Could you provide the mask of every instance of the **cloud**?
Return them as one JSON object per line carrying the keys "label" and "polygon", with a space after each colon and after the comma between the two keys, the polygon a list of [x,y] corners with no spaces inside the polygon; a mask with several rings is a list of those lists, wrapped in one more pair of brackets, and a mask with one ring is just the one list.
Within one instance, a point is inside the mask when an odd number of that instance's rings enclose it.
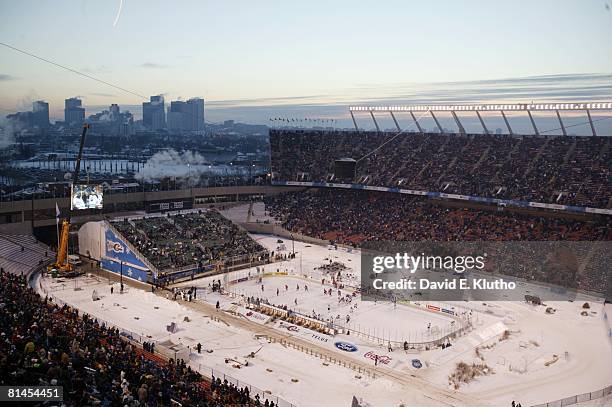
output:
{"label": "cloud", "polygon": [[6,74],[0,74],[0,81],[9,81],[16,80],[19,78]]}
{"label": "cloud", "polygon": [[139,66],[143,68],[160,69],[164,69],[169,67],[166,65],[159,64],[150,62],[146,62],[139,65]]}

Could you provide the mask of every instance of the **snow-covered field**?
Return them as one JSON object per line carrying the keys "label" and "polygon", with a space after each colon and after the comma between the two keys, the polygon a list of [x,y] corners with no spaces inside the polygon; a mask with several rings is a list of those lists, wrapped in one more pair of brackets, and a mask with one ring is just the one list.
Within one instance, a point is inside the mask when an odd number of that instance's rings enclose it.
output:
{"label": "snow-covered field", "polygon": [[[348,314],[350,329],[365,331],[394,340],[428,334],[427,324],[450,330],[451,318],[406,304],[364,302],[351,295],[359,282],[359,253],[306,244],[295,241],[296,259],[265,266],[261,283],[255,278],[227,286],[236,296],[214,294],[208,288],[212,280],[230,281],[257,275],[256,269],[238,271],[229,275],[186,282],[182,286],[198,286],[198,301],[214,304],[219,301],[222,310],[216,315],[236,314],[254,322],[251,328],[216,321],[211,315],[186,304],[131,287],[123,294],[110,294],[108,281],[85,276],[74,282],[59,282],[46,279],[36,284],[58,298],[88,313],[151,341],[160,342],[168,339],[192,348],[199,342],[213,353],[191,354],[192,365],[207,373],[212,368],[272,393],[298,406],[349,406],[353,394],[373,406],[414,406],[469,405],[509,406],[512,400],[520,401],[525,407],[599,389],[612,384],[612,344],[609,321],[603,318],[605,309],[602,303],[591,302],[587,317],[580,315],[584,301],[546,303],[557,311],[547,315],[545,306],[534,306],[521,302],[467,302],[442,304],[451,309],[472,314],[473,329],[444,349],[405,352],[399,348],[389,352],[386,346],[354,335],[316,336],[303,327],[288,329],[288,325],[248,316],[240,295],[263,297],[276,304],[285,304],[307,315],[315,313],[344,325]],[[374,354],[385,356],[384,368],[397,373],[373,379],[337,365],[325,363],[313,356],[253,336],[271,329],[305,340],[360,363],[375,364],[369,357]],[[479,377],[455,390],[448,379],[458,362],[487,364],[492,374]],[[336,288],[331,296],[323,294],[323,289],[330,289],[331,275],[316,269],[330,260],[344,263],[342,296],[350,295],[351,303],[339,303]],[[225,362],[225,358],[242,358],[251,352],[257,352],[249,367],[238,369]],[[254,235],[265,246],[278,252],[277,237]],[[352,344],[358,350],[345,353],[333,345],[339,341]],[[458,401],[442,404],[442,394],[456,394]],[[172,335],[165,328],[174,321],[180,329]],[[283,253],[290,253],[293,243],[285,240]],[[417,370],[412,366],[412,359],[421,360],[423,367]],[[91,300],[93,289],[102,297],[97,301]],[[611,400],[600,400],[591,405],[604,405]],[[277,271],[288,275],[275,275]]]}

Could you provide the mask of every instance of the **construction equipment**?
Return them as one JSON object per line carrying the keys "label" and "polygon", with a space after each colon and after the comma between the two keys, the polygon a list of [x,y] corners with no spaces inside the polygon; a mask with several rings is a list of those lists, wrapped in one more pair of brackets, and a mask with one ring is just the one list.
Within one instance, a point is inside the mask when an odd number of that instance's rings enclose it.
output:
{"label": "construction equipment", "polygon": [[[69,209],[68,216],[61,221],[61,230],[57,252],[56,261],[47,267],[48,271],[53,272],[59,272],[63,274],[69,273],[74,270],[74,265],[68,260],[68,248],[70,227],[71,215],[71,209]],[[84,144],[87,131],[89,127],[89,124],[84,124],[81,135],[79,149],[75,164],[75,170],[73,176],[73,185],[77,184],[79,180],[80,167]]]}

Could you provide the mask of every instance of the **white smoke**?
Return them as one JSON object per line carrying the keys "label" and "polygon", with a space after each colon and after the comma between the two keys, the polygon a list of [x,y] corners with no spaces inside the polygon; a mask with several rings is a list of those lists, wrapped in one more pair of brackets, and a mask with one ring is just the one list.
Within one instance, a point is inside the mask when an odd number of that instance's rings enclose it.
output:
{"label": "white smoke", "polygon": [[224,165],[212,165],[204,156],[197,152],[187,150],[179,152],[173,149],[167,149],[153,155],[135,175],[136,179],[148,182],[168,178],[180,179],[185,183],[191,185],[199,184],[202,178],[213,176],[235,176],[246,175],[247,170],[238,166]]}
{"label": "white smoke", "polygon": [[21,130],[21,126],[19,122],[12,120],[7,119],[4,117],[0,117],[0,149],[3,149],[15,143],[15,135]]}
{"label": "white smoke", "polygon": [[173,178],[186,178],[196,176],[198,177],[202,171],[202,166],[208,166],[209,162],[199,153],[191,151],[185,151],[179,152],[173,149],[169,149],[158,152],[151,157],[139,171],[135,174],[135,178],[147,181],[156,180],[168,177]]}

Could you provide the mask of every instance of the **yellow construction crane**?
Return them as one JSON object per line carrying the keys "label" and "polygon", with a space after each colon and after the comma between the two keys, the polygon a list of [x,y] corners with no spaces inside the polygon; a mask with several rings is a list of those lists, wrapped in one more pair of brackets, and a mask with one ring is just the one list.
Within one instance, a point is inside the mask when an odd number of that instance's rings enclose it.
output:
{"label": "yellow construction crane", "polygon": [[[73,272],[74,266],[68,260],[68,248],[70,227],[71,215],[71,211],[70,209],[66,218],[62,219],[61,226],[61,230],[57,252],[56,261],[52,264],[48,266],[48,271],[52,271],[55,270],[61,273]],[[80,140],[79,150],[75,164],[75,170],[73,178],[73,185],[78,184],[79,178],[80,166],[86,134],[89,127],[89,124],[84,124]]]}

